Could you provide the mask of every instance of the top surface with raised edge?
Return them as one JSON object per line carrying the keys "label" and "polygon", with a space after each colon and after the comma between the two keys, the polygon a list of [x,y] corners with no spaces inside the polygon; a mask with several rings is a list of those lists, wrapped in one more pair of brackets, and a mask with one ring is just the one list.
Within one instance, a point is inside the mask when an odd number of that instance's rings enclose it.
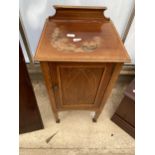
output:
{"label": "top surface with raised edge", "polygon": [[57,61],[78,62],[130,62],[130,59],[124,46],[113,24],[109,19],[105,17],[103,13],[106,8],[104,7],[79,7],[55,6],[56,10],[56,14],[52,17],[49,17],[46,21],[38,46],[34,59],[40,61]]}

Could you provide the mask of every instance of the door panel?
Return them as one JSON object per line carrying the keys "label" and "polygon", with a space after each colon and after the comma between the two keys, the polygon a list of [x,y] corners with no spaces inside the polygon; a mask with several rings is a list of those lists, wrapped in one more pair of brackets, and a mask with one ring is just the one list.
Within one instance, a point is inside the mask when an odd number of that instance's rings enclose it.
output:
{"label": "door panel", "polygon": [[62,103],[64,105],[78,105],[83,104],[87,105],[90,104],[94,104],[95,97],[100,83],[101,77],[104,71],[104,68],[94,68],[76,67],[77,68],[71,67],[59,67],[58,69],[59,85],[61,93]]}
{"label": "door panel", "polygon": [[109,81],[112,71],[112,64],[93,64],[85,63],[81,64],[77,63],[58,63],[54,65],[50,63],[50,68],[53,76],[51,76],[52,80],[52,84],[54,88],[55,99],[57,103],[59,109],[71,108],[75,109],[76,108],[80,109],[85,108],[97,107],[100,103],[107,85]]}

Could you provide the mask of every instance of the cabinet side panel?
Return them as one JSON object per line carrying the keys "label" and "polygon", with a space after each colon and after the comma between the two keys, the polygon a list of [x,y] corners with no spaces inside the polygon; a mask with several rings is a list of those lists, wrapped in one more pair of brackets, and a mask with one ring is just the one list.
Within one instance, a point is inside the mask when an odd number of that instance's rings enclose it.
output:
{"label": "cabinet side panel", "polygon": [[111,92],[118,77],[120,73],[120,71],[122,67],[123,63],[118,63],[114,64],[113,72],[111,78],[105,91],[105,93],[102,99],[102,101],[99,109],[96,113],[94,118],[93,119],[95,122],[97,120],[102,111],[109,96]]}
{"label": "cabinet side panel", "polygon": [[54,93],[52,87],[52,82],[50,72],[49,66],[48,62],[41,62],[41,64],[40,62],[43,73],[45,81],[46,86],[48,93],[50,101],[54,116],[55,116],[56,122],[58,119],[58,115],[57,111],[55,98]]}

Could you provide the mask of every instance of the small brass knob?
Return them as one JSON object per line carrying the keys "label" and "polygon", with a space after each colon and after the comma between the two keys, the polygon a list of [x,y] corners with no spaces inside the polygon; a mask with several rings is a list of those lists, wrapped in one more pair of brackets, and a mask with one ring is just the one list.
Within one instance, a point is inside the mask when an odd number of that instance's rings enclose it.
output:
{"label": "small brass knob", "polygon": [[53,87],[52,87],[54,91],[57,91],[58,89],[58,85],[53,85]]}

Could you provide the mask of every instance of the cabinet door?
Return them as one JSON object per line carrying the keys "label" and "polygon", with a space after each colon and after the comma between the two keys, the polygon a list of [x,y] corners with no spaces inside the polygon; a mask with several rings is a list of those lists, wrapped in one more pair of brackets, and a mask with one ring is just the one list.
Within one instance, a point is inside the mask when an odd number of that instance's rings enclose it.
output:
{"label": "cabinet door", "polygon": [[54,90],[55,98],[57,104],[57,108],[61,110],[70,109],[84,109],[89,110],[93,108],[96,109],[98,108],[110,78],[112,71],[112,64],[104,64],[76,63],[60,63],[52,64],[54,63],[49,63],[51,71],[51,75],[53,90]]}

